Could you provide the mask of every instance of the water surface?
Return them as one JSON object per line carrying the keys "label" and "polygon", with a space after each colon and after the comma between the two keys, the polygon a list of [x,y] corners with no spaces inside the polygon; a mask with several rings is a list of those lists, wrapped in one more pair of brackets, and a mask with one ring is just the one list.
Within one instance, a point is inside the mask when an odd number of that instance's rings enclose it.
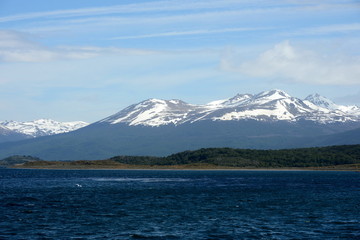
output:
{"label": "water surface", "polygon": [[360,239],[360,174],[355,172],[278,171],[185,171],[89,170],[24,170],[0,169],[0,211],[2,215],[0,222],[0,239],[340,239]]}

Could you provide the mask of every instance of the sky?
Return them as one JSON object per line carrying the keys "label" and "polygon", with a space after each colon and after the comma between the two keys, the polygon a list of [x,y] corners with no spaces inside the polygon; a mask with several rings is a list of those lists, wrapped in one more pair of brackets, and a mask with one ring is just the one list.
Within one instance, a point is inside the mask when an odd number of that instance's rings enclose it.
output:
{"label": "sky", "polygon": [[238,93],[254,94],[273,89],[280,89],[295,97],[303,99],[309,94],[318,93],[339,104],[360,106],[360,1],[336,0],[309,1],[305,0],[153,0],[142,1],[131,0],[0,0],[0,120],[30,121],[41,118],[48,118],[60,121],[80,121],[94,122],[113,114],[130,105],[150,98],[169,99],[180,99],[188,103],[203,104],[214,100],[230,98]]}

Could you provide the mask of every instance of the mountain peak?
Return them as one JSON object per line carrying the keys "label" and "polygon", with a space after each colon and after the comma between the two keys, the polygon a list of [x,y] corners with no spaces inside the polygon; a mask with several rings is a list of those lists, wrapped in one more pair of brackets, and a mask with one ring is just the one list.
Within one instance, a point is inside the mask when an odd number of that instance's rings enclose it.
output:
{"label": "mountain peak", "polygon": [[311,94],[304,99],[316,105],[317,106],[332,110],[338,109],[338,104],[337,106],[334,102],[327,98],[320,95],[321,94],[315,93],[316,94]]}
{"label": "mountain peak", "polygon": [[153,98],[152,98],[142,101],[136,105],[140,106],[143,106],[147,104],[165,104],[165,100]]}
{"label": "mountain peak", "polygon": [[150,99],[145,100],[137,104],[134,104],[140,107],[143,107],[150,104],[153,105],[172,105],[178,105],[189,104],[181,100],[177,99],[166,100],[154,98],[150,98]]}
{"label": "mountain peak", "polygon": [[291,96],[285,92],[281,90],[275,89],[268,91],[261,92],[254,97],[259,98],[265,98],[273,100],[281,99],[286,98],[291,98]]}
{"label": "mountain peak", "polygon": [[195,107],[183,101],[177,99],[165,100],[152,98],[141,102],[137,104],[132,105],[113,115],[98,122],[106,122],[111,124],[115,124],[123,122],[133,126],[137,125],[156,126],[172,124],[176,124],[185,118],[188,113]]}
{"label": "mountain peak", "polygon": [[231,104],[235,104],[242,103],[252,98],[254,96],[250,94],[238,94],[233,97],[229,99],[228,98],[228,102],[227,100],[226,103]]}

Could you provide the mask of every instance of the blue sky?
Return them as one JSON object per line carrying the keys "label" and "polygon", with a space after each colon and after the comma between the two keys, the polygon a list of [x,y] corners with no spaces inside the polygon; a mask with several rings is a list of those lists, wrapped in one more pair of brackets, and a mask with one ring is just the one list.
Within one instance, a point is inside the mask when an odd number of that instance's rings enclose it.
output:
{"label": "blue sky", "polygon": [[227,98],[239,93],[255,93],[272,89],[281,89],[295,97],[304,98],[311,93],[318,93],[331,99],[340,104],[360,104],[360,3],[356,1],[326,0],[322,1],[270,0],[204,0],[192,1],[184,0],[162,1],[158,0],[140,1],[82,0],[73,1],[37,0],[0,0],[0,120],[28,121],[40,118],[50,118],[61,121],[81,120],[94,122],[116,112],[129,105],[149,98],[180,99],[190,103],[201,104],[214,100]]}

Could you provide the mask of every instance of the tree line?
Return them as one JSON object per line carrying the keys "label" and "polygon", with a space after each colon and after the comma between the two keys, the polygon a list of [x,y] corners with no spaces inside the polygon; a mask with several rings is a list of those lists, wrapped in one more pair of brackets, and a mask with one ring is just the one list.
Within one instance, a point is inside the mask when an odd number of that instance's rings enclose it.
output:
{"label": "tree line", "polygon": [[311,148],[272,150],[239,149],[227,148],[204,148],[192,151],[186,151],[170,155],[166,157],[136,156],[117,156],[110,159],[119,163],[137,165],[171,165],[196,164],[200,163],[217,165],[218,166],[241,167],[263,167],[267,168],[278,167],[319,167],[337,165],[360,163],[360,145],[345,145],[343,146],[317,147]]}

